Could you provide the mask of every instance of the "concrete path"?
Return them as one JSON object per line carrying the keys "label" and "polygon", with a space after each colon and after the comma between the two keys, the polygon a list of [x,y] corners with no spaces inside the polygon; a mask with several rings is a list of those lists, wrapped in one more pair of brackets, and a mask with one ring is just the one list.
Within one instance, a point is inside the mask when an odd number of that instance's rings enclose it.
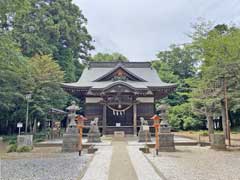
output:
{"label": "concrete path", "polygon": [[87,170],[82,179],[83,180],[108,180],[108,176],[110,163],[112,155],[112,147],[110,146],[100,146],[99,145],[98,150],[95,155]]}
{"label": "concrete path", "polygon": [[130,156],[131,162],[132,162],[136,172],[139,180],[165,180],[165,179],[160,177],[159,175],[153,167],[146,158],[143,153],[139,150],[140,146],[139,147],[135,146],[128,146],[128,151]]}
{"label": "concrete path", "polygon": [[125,140],[123,139],[116,139],[112,141],[113,148],[113,152],[110,167],[108,180],[138,180],[135,170],[131,162],[128,152],[127,148],[127,144]]}

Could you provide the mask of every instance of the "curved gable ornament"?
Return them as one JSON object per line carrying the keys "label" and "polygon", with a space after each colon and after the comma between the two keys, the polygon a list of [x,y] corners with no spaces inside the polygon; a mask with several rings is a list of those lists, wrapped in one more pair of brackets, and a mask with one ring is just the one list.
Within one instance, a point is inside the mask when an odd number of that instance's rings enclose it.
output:
{"label": "curved gable ornament", "polygon": [[133,73],[124,67],[123,67],[121,63],[119,64],[113,69],[107,73],[93,81],[94,82],[108,81],[111,80],[115,81],[120,80],[124,81],[128,80],[142,82],[147,82],[147,81]]}
{"label": "curved gable ornament", "polygon": [[117,93],[130,92],[135,92],[136,90],[137,89],[132,86],[124,82],[118,82],[120,81],[113,83],[108,86],[102,90],[104,91],[102,92],[108,92],[112,93],[119,92]]}

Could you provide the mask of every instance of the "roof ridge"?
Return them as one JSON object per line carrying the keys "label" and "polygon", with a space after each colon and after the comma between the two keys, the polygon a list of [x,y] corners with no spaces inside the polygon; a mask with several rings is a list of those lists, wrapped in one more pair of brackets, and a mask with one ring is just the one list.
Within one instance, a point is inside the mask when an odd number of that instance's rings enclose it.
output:
{"label": "roof ridge", "polygon": [[118,61],[114,62],[89,62],[89,68],[102,68],[100,67],[109,68],[113,68],[113,67],[121,65],[127,68],[150,68],[151,66],[151,62],[149,61],[150,62],[145,61],[147,62],[127,62]]}

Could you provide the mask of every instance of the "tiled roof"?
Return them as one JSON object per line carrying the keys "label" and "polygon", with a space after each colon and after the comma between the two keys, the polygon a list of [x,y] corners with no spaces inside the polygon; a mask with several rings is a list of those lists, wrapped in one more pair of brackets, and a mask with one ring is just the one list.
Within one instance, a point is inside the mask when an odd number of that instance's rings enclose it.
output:
{"label": "tiled roof", "polygon": [[[99,89],[104,88],[108,86],[113,83],[116,83],[116,81],[107,81],[95,82],[95,80],[104,75],[110,72],[117,66],[119,66],[119,62],[94,62],[89,64],[89,66],[85,68],[80,78],[77,82],[73,83],[63,83],[63,86],[68,87],[73,87],[71,88],[78,87],[78,88],[85,87],[90,87],[93,89]],[[159,77],[158,74],[155,69],[151,67],[151,63],[149,62],[121,62],[121,64],[125,69],[139,77],[147,81],[146,82],[128,81],[123,81],[127,84],[137,89],[145,89],[149,87],[174,87],[177,85],[162,82]]]}

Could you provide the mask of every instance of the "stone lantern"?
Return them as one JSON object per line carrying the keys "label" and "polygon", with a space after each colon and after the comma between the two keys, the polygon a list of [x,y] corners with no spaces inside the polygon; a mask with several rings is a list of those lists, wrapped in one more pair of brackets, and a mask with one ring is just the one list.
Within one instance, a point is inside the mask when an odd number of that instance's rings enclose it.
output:
{"label": "stone lantern", "polygon": [[169,125],[167,116],[167,112],[168,108],[167,105],[163,105],[165,104],[161,105],[160,105],[157,110],[159,113],[160,119],[161,117],[160,129],[160,133],[170,133],[171,131],[171,127]]}
{"label": "stone lantern", "polygon": [[63,136],[63,140],[62,149],[63,152],[73,152],[78,151],[79,138],[79,134],[76,122],[75,120],[76,116],[76,111],[80,109],[76,104],[75,100],[74,102],[73,100],[72,103],[69,107],[65,108],[68,110],[68,120],[69,124],[68,124],[66,132]]}
{"label": "stone lantern", "polygon": [[157,110],[161,119],[160,125],[159,138],[159,151],[175,151],[174,136],[175,135],[171,133],[171,127],[169,125],[168,121],[167,112],[168,108],[167,105],[163,104],[158,107]]}

